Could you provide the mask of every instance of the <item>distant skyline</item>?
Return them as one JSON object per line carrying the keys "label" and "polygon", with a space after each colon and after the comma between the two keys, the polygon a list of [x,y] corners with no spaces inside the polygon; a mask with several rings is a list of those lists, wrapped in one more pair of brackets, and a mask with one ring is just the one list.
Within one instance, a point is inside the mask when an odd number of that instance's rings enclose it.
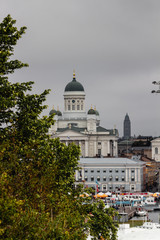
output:
{"label": "distant skyline", "polygon": [[15,49],[15,53],[14,57],[29,64],[29,68],[20,69],[8,78],[13,82],[35,81],[33,92],[40,93],[45,89],[51,89],[51,93],[47,98],[46,104],[50,107],[43,113],[48,115],[53,105],[63,111],[63,95],[66,84],[72,80],[73,69],[75,69],[77,79],[84,87],[86,95],[86,112],[90,108],[91,104],[96,107],[100,114],[101,125],[108,129],[112,128],[116,125],[120,135],[123,136],[123,121],[127,112],[131,122],[131,131],[132,135],[145,135],[160,136],[160,94],[151,94],[152,90],[158,88],[151,82],[160,80],[160,0],[100,0],[81,0],[77,1],[73,0],[13,0],[1,0],[0,21],[9,14],[12,18],[17,20],[16,27],[27,26],[27,32],[18,43]]}

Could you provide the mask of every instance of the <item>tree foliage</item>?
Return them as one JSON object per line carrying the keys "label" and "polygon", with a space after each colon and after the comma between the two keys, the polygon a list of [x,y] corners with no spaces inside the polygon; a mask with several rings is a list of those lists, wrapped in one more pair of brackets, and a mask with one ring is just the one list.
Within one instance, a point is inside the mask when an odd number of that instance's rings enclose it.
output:
{"label": "tree foliage", "polygon": [[[31,94],[33,82],[17,83],[11,83],[8,79],[8,74],[12,73],[17,69],[29,66],[18,60],[9,60],[14,53],[14,47],[25,32],[26,27],[22,27],[19,31],[15,26],[16,21],[9,15],[0,24],[0,239],[34,239],[81,240],[86,239],[86,232],[89,228],[93,236],[98,239],[102,236],[106,239],[116,239],[116,229],[112,220],[115,213],[113,210],[105,210],[102,203],[91,203],[91,199],[82,199],[79,195],[84,190],[80,187],[74,189],[74,176],[75,172],[78,168],[78,163],[80,151],[79,147],[73,144],[67,146],[56,139],[49,138],[48,131],[49,127],[54,124],[53,115],[49,116],[39,117],[43,110],[47,107],[44,103],[49,90],[45,90],[41,95]],[[90,217],[91,211],[94,217]]]}

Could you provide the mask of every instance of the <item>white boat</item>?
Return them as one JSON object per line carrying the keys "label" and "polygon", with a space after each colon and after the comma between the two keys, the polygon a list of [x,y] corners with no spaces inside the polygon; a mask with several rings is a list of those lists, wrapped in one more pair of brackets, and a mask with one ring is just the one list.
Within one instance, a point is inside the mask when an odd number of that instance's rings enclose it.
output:
{"label": "white boat", "polygon": [[152,206],[156,205],[156,200],[155,202],[154,197],[149,197],[145,199],[144,204],[147,205],[152,205]]}
{"label": "white boat", "polygon": [[143,210],[140,210],[136,212],[136,215],[142,217],[142,216],[146,216],[147,214],[147,212]]}
{"label": "white boat", "polygon": [[140,227],[143,228],[147,229],[151,229],[155,228],[160,229],[160,224],[151,222],[146,222]]}

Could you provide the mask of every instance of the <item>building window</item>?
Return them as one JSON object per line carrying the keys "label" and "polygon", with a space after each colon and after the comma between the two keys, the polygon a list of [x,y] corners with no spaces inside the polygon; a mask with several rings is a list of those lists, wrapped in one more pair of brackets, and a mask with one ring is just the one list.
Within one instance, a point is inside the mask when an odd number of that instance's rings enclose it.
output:
{"label": "building window", "polygon": [[132,169],[131,172],[134,173],[135,171],[136,170]]}
{"label": "building window", "polygon": [[131,181],[135,181],[135,179],[133,175],[131,178]]}
{"label": "building window", "polygon": [[80,106],[78,104],[77,106],[77,110],[80,110]]}
{"label": "building window", "polygon": [[125,181],[125,177],[123,175],[122,177],[122,181]]}
{"label": "building window", "polygon": [[131,185],[131,190],[134,190],[135,188],[135,186],[133,185]]}
{"label": "building window", "polygon": [[112,176],[111,177],[110,175],[109,180],[112,181]]}
{"label": "building window", "polygon": [[100,170],[98,168],[97,173],[100,173]]}
{"label": "building window", "polygon": [[85,181],[88,181],[88,177],[86,175],[85,177]]}
{"label": "building window", "polygon": [[72,110],[75,110],[75,105],[72,105]]}
{"label": "building window", "polygon": [[98,155],[101,155],[101,149],[98,149]]}
{"label": "building window", "polygon": [[68,110],[70,110],[70,105],[68,105]]}
{"label": "building window", "polygon": [[91,172],[93,173],[94,171],[92,168]]}
{"label": "building window", "polygon": [[110,191],[112,188],[112,186],[109,186]]}
{"label": "building window", "polygon": [[158,154],[158,148],[156,146],[155,150],[155,154]]}
{"label": "building window", "polygon": [[106,173],[106,170],[103,170],[104,173]]}
{"label": "building window", "polygon": [[118,176],[116,176],[115,179],[117,182],[119,180]]}
{"label": "building window", "polygon": [[100,181],[100,177],[98,175],[97,180],[98,181]]}
{"label": "building window", "polygon": [[110,169],[109,171],[111,174],[112,170],[112,169]]}
{"label": "building window", "polygon": [[83,110],[83,105],[81,105],[81,110]]}
{"label": "building window", "polygon": [[87,171],[89,170],[85,169],[85,173],[89,172]]}
{"label": "building window", "polygon": [[126,170],[122,170],[122,173],[126,172],[124,171]]}
{"label": "building window", "polygon": [[94,177],[92,175],[91,177],[91,181],[94,181]]}
{"label": "building window", "polygon": [[104,175],[103,180],[104,181],[106,181],[106,177]]}
{"label": "building window", "polygon": [[98,145],[101,145],[101,142],[98,142]]}
{"label": "building window", "polygon": [[103,190],[106,190],[106,185],[103,185]]}
{"label": "building window", "polygon": [[118,173],[118,169],[116,169],[115,172]]}

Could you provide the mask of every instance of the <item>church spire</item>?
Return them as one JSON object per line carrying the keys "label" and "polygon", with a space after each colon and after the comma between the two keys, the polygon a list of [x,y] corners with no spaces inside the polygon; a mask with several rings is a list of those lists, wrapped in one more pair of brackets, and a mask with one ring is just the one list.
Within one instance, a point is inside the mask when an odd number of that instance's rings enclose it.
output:
{"label": "church spire", "polygon": [[76,81],[75,70],[74,68],[73,73],[73,81]]}

